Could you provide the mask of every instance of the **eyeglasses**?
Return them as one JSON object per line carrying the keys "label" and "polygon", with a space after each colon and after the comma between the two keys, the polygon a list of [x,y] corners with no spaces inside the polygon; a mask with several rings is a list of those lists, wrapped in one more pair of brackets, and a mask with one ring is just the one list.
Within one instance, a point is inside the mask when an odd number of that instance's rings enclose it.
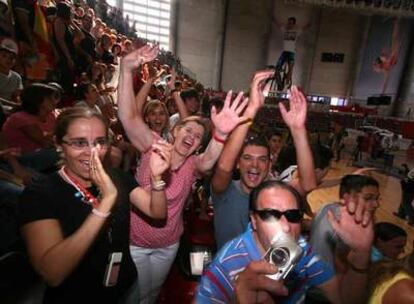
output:
{"label": "eyeglasses", "polygon": [[280,211],[275,209],[262,209],[260,210],[254,210],[254,212],[258,214],[260,218],[264,221],[268,221],[272,218],[279,219],[284,215],[287,220],[291,223],[300,223],[302,219],[303,215],[301,211],[298,209],[292,209],[284,211]]}
{"label": "eyeglasses", "polygon": [[99,146],[104,147],[108,147],[111,143],[109,139],[107,138],[97,138],[91,143],[90,143],[85,139],[74,139],[69,141],[63,140],[62,141],[63,143],[68,145],[75,149],[80,150],[82,150],[91,147],[95,147]]}

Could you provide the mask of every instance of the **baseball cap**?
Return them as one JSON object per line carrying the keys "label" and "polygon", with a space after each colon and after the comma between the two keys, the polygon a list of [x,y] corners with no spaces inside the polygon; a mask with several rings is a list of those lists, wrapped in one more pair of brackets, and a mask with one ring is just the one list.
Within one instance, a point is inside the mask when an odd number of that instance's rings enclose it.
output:
{"label": "baseball cap", "polygon": [[18,54],[18,47],[15,41],[9,38],[5,38],[1,40],[0,45],[0,50],[6,50],[16,55]]}

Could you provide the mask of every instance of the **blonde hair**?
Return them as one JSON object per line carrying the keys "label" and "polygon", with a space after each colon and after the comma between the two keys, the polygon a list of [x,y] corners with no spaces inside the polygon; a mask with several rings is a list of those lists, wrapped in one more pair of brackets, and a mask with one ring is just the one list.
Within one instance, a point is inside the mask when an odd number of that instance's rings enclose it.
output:
{"label": "blonde hair", "polygon": [[414,253],[402,259],[396,260],[384,260],[374,263],[370,268],[368,276],[368,282],[369,294],[373,294],[376,288],[386,281],[390,279],[396,275],[400,272],[408,273],[410,276],[414,276],[414,272],[413,265],[410,264],[410,259],[412,260],[414,257]]}
{"label": "blonde hair", "polygon": [[150,112],[155,110],[156,108],[161,107],[165,113],[166,117],[166,122],[164,127],[162,131],[162,134],[165,130],[168,131],[169,129],[169,115],[168,110],[165,104],[159,100],[158,100],[154,99],[156,100],[151,100],[146,103],[143,110],[143,113],[144,121]]}

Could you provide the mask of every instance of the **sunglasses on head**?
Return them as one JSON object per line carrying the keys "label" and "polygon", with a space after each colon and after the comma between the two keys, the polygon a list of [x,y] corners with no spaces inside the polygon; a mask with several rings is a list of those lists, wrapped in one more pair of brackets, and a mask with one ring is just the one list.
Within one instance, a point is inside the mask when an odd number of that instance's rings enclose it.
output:
{"label": "sunglasses on head", "polygon": [[300,223],[302,219],[303,215],[301,211],[298,209],[292,209],[284,211],[280,211],[275,209],[262,209],[260,210],[254,210],[255,213],[259,215],[259,216],[262,220],[267,221],[271,219],[272,218],[278,219],[278,220],[284,215],[287,220],[291,223]]}

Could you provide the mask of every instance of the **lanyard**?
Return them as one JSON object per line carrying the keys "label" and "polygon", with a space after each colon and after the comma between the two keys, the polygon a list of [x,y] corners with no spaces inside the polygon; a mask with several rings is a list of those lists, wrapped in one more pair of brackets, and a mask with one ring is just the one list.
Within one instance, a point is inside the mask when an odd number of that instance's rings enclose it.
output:
{"label": "lanyard", "polygon": [[82,201],[87,204],[91,205],[95,208],[99,207],[99,202],[97,198],[93,195],[82,185],[81,185],[79,181],[71,177],[67,174],[67,170],[66,167],[62,167],[58,172],[63,179],[68,183],[74,187],[78,192],[74,195],[77,197],[82,197]]}

